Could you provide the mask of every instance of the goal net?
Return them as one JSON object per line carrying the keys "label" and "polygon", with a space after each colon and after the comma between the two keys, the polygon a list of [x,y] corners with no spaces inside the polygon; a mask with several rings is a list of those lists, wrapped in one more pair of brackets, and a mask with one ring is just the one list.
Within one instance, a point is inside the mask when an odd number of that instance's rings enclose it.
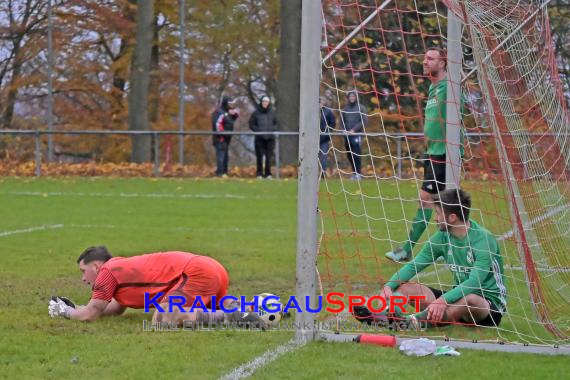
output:
{"label": "goal net", "polygon": [[[471,218],[494,234],[498,242],[503,262],[506,311],[498,328],[490,328],[467,322],[427,330],[425,334],[472,340],[533,344],[561,345],[570,343],[570,218],[568,177],[570,160],[569,117],[557,72],[546,1],[355,1],[323,0],[322,5],[323,23],[321,97],[336,121],[326,123],[331,136],[330,143],[321,145],[327,156],[320,161],[323,172],[319,187],[318,277],[321,293],[338,292],[368,296],[378,294],[384,283],[404,265],[386,259],[384,253],[409,244],[409,232],[417,221],[419,195],[423,180],[422,160],[426,147],[423,131],[430,80],[423,74],[422,62],[429,47],[450,47],[452,41],[447,32],[450,11],[460,20],[458,62],[452,62],[453,52],[448,52],[448,64],[461,64],[460,95],[447,94],[447,108],[460,110],[461,141],[446,141],[448,147],[462,145],[461,163],[451,163],[460,173],[458,180],[447,179],[448,186],[455,182],[472,195]],[[455,285],[447,263],[439,260],[415,277],[414,281],[445,292]],[[355,113],[347,108],[349,93],[356,95],[357,114],[363,125],[362,133],[355,134],[361,144],[346,142],[346,120]],[[413,259],[437,228],[433,215],[411,253]],[[318,318],[336,321],[352,316],[331,313]]]}

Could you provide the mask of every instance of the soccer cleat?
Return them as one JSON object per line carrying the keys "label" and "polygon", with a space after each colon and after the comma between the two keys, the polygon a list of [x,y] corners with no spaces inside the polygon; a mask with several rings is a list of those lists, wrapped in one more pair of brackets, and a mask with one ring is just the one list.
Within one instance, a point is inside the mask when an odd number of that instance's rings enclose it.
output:
{"label": "soccer cleat", "polygon": [[433,323],[432,323],[427,320],[428,316],[428,309],[424,310],[424,311],[406,316],[405,320],[408,324],[408,326],[414,328],[412,329],[420,330],[423,323],[423,327],[434,327],[437,325]]}
{"label": "soccer cleat", "polygon": [[353,311],[354,318],[360,322],[364,324],[371,324],[386,323],[391,321],[392,317],[386,312],[378,313],[374,313],[370,311],[367,307],[363,306],[354,306]]}
{"label": "soccer cleat", "polygon": [[362,175],[358,174],[353,174],[350,178],[351,180],[356,181],[360,181],[362,179]]}
{"label": "soccer cleat", "polygon": [[406,252],[403,248],[399,247],[400,248],[397,248],[392,251],[385,253],[385,257],[395,262],[405,262],[409,261],[412,257],[411,252]]}
{"label": "soccer cleat", "polygon": [[412,315],[409,316],[405,318],[406,322],[407,322],[409,327],[414,330],[419,330],[420,326],[420,324],[416,316],[412,314]]}

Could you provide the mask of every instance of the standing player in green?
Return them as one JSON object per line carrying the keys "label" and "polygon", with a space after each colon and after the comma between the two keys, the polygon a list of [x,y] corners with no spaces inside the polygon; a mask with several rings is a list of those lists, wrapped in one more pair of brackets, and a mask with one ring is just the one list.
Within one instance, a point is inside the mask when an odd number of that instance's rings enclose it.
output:
{"label": "standing player in green", "polygon": [[427,146],[423,161],[424,171],[424,177],[421,189],[419,206],[412,222],[412,228],[409,233],[408,240],[404,245],[386,253],[386,257],[397,262],[409,261],[412,257],[412,249],[420,238],[432,216],[433,211],[432,200],[434,195],[445,189],[446,175],[446,121],[447,87],[447,60],[445,50],[438,48],[431,48],[426,51],[423,63],[423,74],[428,77],[432,83],[429,88],[428,100],[425,109],[424,134]]}
{"label": "standing player in green", "polygon": [[[441,192],[434,200],[436,216],[439,230],[432,236],[412,262],[407,264],[391,277],[384,287],[381,294],[386,300],[392,295],[408,297],[414,295],[426,297],[425,302],[420,303],[421,312],[406,318],[413,320],[427,320],[433,323],[464,323],[495,327],[499,325],[503,314],[506,310],[506,290],[504,279],[502,258],[494,235],[469,218],[471,203],[469,194],[460,190],[450,189]],[[439,257],[443,257],[453,275],[454,287],[447,292],[408,281],[436,261]],[[372,313],[365,307],[359,306],[354,309],[356,318],[365,323],[386,321],[386,313]]]}

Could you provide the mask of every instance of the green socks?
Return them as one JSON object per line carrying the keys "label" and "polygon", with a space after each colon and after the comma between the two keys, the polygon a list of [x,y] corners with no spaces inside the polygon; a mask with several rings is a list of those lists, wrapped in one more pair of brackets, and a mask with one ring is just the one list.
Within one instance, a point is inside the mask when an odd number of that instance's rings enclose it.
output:
{"label": "green socks", "polygon": [[409,234],[409,238],[402,248],[407,252],[410,253],[417,242],[427,227],[427,223],[431,220],[433,209],[431,208],[418,208],[416,215],[412,223],[412,228]]}
{"label": "green socks", "polygon": [[425,310],[418,313],[414,314],[417,319],[420,320],[427,320],[428,312],[428,311],[426,308]]}
{"label": "green socks", "polygon": [[[426,308],[425,310],[419,313],[412,314],[417,322],[425,323],[425,327],[435,327],[438,325],[427,321],[428,317],[428,311]],[[411,316],[410,316],[406,318],[408,319],[406,320],[410,321]]]}

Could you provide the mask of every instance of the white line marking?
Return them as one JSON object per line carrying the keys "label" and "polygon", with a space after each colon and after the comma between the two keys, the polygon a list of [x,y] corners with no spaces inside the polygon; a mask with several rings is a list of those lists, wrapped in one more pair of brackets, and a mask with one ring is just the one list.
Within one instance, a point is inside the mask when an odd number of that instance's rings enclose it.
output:
{"label": "white line marking", "polygon": [[26,233],[44,230],[62,228],[65,226],[62,224],[57,224],[55,225],[45,225],[23,229],[10,231],[0,232],[0,237],[3,237],[18,234]]}
{"label": "white line marking", "polygon": [[[536,217],[532,220],[531,219],[530,225],[526,224],[523,226],[525,230],[526,229],[535,225],[536,223],[544,221],[546,219],[551,217],[560,212],[568,210],[568,206],[569,205],[565,204],[552,209],[540,216]],[[512,237],[515,231],[511,229],[511,230],[502,235],[497,238],[498,242]]]}
{"label": "white line marking", "polygon": [[[218,231],[235,232],[264,232],[269,231],[277,233],[291,233],[295,230],[285,229],[279,229],[270,227],[264,228],[246,228],[230,227],[226,228],[190,227],[173,227],[163,226],[165,227],[157,226],[138,226],[137,229],[154,230],[162,230],[188,232],[214,232]],[[65,228],[88,229],[116,229],[125,228],[132,229],[132,226],[123,225],[101,224],[66,224]]]}
{"label": "white line marking", "polygon": [[119,227],[120,226],[112,225],[105,225],[85,224],[69,224],[71,225],[66,225],[66,228],[77,228],[96,229],[114,229]]}
{"label": "white line marking", "polygon": [[[563,267],[549,268],[539,267],[535,269],[539,272],[552,273],[570,273],[570,268]],[[448,266],[444,263],[439,263],[436,265],[436,269],[424,273],[420,272],[421,277],[427,277],[443,271],[448,269]],[[518,271],[522,271],[527,269],[520,266],[503,265],[505,270]]]}
{"label": "white line marking", "polygon": [[228,194],[182,194],[160,193],[104,193],[96,192],[92,193],[78,192],[68,192],[70,193],[62,192],[4,192],[0,195],[32,196],[46,197],[51,196],[68,196],[91,197],[109,197],[132,198],[178,198],[185,199],[189,198],[202,199],[245,199],[245,196]]}
{"label": "white line marking", "polygon": [[[548,267],[546,268],[542,267],[538,267],[535,269],[539,272],[548,272],[553,273],[551,272],[558,273],[568,273],[570,272],[570,268],[562,267],[553,267],[555,268]],[[505,269],[507,269],[519,271],[525,270],[527,269],[520,266],[515,266],[505,265]]]}
{"label": "white line marking", "polygon": [[294,340],[292,340],[278,347],[267,351],[263,354],[247,363],[236,368],[229,373],[221,377],[220,380],[233,380],[242,379],[250,376],[258,369],[274,361],[281,356],[285,354],[296,350],[302,347],[305,343],[300,343]]}

